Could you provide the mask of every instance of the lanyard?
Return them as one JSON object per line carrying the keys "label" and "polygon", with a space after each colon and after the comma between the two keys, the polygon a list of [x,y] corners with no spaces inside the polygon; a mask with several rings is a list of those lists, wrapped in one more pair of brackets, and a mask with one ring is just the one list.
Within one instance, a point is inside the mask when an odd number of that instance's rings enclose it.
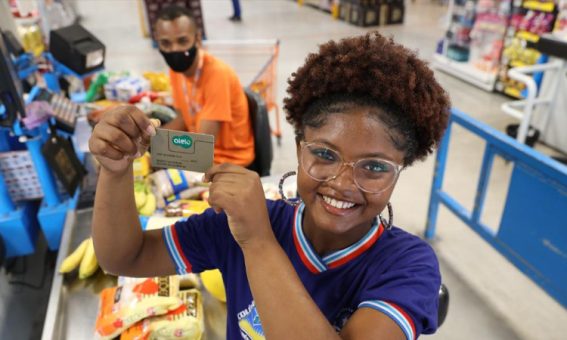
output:
{"label": "lanyard", "polygon": [[199,81],[202,73],[203,65],[203,55],[199,52],[198,67],[195,74],[193,78],[191,95],[189,96],[187,89],[187,81],[185,77],[184,77],[182,82],[184,95],[185,100],[191,117],[194,117],[198,111],[202,108],[196,103],[195,99]]}

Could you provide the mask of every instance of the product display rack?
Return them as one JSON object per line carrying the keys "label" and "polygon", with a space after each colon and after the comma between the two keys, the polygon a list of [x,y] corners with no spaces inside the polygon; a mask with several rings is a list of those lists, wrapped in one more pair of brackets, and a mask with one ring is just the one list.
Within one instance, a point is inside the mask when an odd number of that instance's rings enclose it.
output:
{"label": "product display rack", "polygon": [[400,24],[404,22],[405,8],[404,0],[297,0],[298,5],[305,5],[331,14],[334,19],[339,19],[355,26],[366,27],[387,25],[394,24]]}
{"label": "product display rack", "polygon": [[488,91],[492,91],[496,80],[502,46],[508,18],[509,6],[508,0],[497,1],[491,0],[454,0],[449,3],[449,22],[445,36],[438,45],[437,52],[434,57],[434,67]]}
{"label": "product display rack", "polygon": [[[555,2],[551,1],[515,0],[512,4],[512,9],[510,19],[510,23],[506,32],[504,48],[501,59],[500,68],[495,86],[495,90],[505,94],[514,98],[521,98],[525,97],[525,84],[512,80],[508,75],[508,71],[514,67],[527,66],[546,63],[548,59],[547,56],[542,54],[532,47],[533,44],[538,42],[540,35],[553,31],[557,14],[557,7]],[[535,73],[534,77],[538,86],[541,80],[542,73]]]}

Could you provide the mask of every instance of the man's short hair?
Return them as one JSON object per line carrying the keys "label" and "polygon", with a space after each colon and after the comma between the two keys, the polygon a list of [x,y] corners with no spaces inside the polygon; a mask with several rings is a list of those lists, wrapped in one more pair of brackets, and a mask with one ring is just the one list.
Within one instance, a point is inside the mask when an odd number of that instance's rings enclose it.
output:
{"label": "man's short hair", "polygon": [[158,12],[157,16],[157,20],[172,21],[180,17],[185,16],[189,18],[193,24],[196,24],[195,20],[191,13],[187,8],[175,5],[171,5],[163,8]]}

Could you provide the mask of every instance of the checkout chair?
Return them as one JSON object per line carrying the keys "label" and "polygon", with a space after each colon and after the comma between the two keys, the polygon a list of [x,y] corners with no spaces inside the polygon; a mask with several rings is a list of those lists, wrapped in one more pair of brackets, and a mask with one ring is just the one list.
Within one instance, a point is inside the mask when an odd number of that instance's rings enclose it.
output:
{"label": "checkout chair", "polygon": [[438,329],[443,324],[446,318],[448,312],[449,298],[449,292],[445,284],[441,284],[441,286],[439,292],[439,297],[438,318]]}
{"label": "checkout chair", "polygon": [[255,156],[253,161],[247,168],[258,173],[262,177],[270,175],[271,165],[273,158],[273,150],[271,134],[271,130],[269,122],[268,111],[265,102],[261,96],[248,88],[245,88],[245,92],[247,99],[253,132],[255,148]]}

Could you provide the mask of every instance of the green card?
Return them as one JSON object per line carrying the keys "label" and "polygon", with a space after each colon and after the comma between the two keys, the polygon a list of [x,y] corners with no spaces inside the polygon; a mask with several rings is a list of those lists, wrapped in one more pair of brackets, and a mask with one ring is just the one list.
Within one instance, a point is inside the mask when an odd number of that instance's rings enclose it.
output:
{"label": "green card", "polygon": [[205,134],[192,133],[162,129],[156,129],[156,135],[151,138],[151,159],[152,167],[161,168],[171,168],[199,172],[205,172],[213,165],[214,147],[214,136]]}

